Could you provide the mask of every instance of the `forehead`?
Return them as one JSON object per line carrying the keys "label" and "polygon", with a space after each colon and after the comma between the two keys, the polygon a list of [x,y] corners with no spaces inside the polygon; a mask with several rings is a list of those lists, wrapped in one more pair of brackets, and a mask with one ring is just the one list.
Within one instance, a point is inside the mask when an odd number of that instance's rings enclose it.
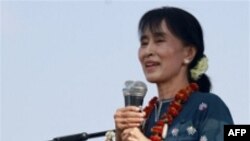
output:
{"label": "forehead", "polygon": [[156,35],[158,36],[166,34],[171,34],[171,33],[168,28],[166,23],[164,20],[162,21],[156,25],[156,24],[153,25],[149,25],[149,24],[145,26],[141,32],[140,36],[141,38],[146,36],[153,35],[155,36]]}

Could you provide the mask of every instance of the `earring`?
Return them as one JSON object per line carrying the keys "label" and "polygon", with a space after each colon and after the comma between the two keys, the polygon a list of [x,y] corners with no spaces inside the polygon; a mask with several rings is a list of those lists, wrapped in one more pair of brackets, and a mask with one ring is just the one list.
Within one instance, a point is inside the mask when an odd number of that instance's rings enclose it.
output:
{"label": "earring", "polygon": [[184,64],[189,64],[190,62],[190,60],[188,59],[184,59]]}

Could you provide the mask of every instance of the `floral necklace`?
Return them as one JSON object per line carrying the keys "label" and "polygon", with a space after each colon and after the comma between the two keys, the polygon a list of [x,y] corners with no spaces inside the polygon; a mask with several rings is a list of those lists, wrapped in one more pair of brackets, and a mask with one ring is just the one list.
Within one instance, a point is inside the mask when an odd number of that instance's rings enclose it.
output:
{"label": "floral necklace", "polygon": [[[174,118],[178,116],[182,108],[182,106],[188,99],[192,92],[197,91],[199,87],[198,86],[196,83],[190,83],[186,88],[182,89],[176,94],[174,99],[170,104],[167,110],[156,123],[151,129],[151,133],[150,140],[153,141],[161,141],[165,139],[167,134],[168,125],[172,124]],[[148,118],[154,108],[155,104],[157,103],[158,99],[157,97],[153,97],[149,102],[148,106],[145,107],[143,111],[146,113],[145,118]]]}

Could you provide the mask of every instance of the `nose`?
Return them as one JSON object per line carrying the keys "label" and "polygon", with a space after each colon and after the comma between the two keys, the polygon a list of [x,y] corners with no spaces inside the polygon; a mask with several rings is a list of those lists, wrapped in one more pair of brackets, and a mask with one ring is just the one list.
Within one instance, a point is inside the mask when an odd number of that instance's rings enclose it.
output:
{"label": "nose", "polygon": [[153,43],[149,43],[145,48],[145,57],[147,58],[155,55],[155,47]]}

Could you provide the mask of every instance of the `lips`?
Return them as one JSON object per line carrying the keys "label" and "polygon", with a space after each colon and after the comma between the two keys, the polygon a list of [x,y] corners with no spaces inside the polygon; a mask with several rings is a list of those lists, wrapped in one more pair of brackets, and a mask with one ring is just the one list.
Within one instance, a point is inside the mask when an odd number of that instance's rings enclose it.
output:
{"label": "lips", "polygon": [[146,67],[151,67],[159,65],[159,63],[155,62],[147,62],[149,63],[145,63],[145,67],[148,68]]}
{"label": "lips", "polygon": [[145,61],[144,65],[146,69],[146,71],[151,72],[155,70],[158,65],[159,67],[160,63],[159,62],[153,61]]}

